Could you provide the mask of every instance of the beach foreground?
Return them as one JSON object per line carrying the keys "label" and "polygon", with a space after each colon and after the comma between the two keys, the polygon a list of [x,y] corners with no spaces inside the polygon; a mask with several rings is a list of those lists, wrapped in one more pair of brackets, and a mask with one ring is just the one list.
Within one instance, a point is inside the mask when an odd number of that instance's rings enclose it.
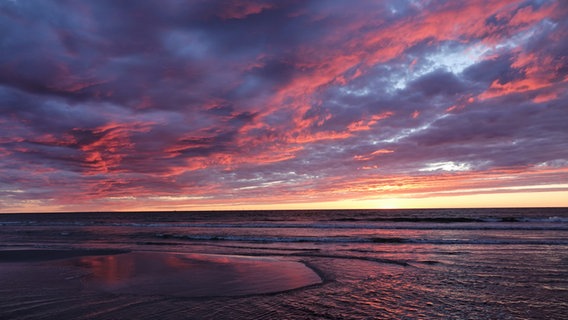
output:
{"label": "beach foreground", "polygon": [[72,214],[0,215],[0,319],[398,319],[563,319],[568,312],[568,211],[564,209],[508,209],[460,210],[226,212],[222,213],[110,213]]}

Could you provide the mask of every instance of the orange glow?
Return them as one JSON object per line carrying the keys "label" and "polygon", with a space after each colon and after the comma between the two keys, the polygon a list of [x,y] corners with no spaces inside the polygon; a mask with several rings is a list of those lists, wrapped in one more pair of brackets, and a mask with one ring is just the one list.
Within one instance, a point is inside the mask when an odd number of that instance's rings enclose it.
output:
{"label": "orange glow", "polygon": [[352,132],[361,131],[366,131],[371,129],[371,127],[379,121],[390,117],[395,113],[392,112],[385,112],[383,113],[371,116],[370,119],[357,121],[347,126],[348,131]]}

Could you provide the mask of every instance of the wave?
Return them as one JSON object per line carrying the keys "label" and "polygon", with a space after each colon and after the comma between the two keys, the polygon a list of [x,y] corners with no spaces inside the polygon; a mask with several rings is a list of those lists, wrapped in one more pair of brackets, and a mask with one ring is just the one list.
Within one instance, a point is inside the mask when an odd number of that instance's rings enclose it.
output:
{"label": "wave", "polygon": [[274,242],[285,242],[298,243],[302,242],[323,243],[361,242],[368,242],[364,238],[346,237],[278,237],[256,236],[239,236],[217,235],[188,235],[166,234],[157,234],[156,236],[160,238],[172,238],[202,241],[214,241],[259,242],[269,243]]}
{"label": "wave", "polygon": [[166,239],[174,238],[182,240],[196,241],[227,242],[277,243],[354,243],[400,244],[425,244],[454,245],[458,244],[465,245],[568,245],[568,240],[546,239],[474,239],[436,239],[385,237],[283,237],[230,235],[191,235],[169,234],[156,234],[156,237]]}
{"label": "wave", "polygon": [[225,229],[323,229],[386,230],[541,230],[568,231],[568,218],[552,217],[539,219],[533,218],[518,218],[514,221],[505,219],[496,220],[486,219],[482,222],[476,223],[447,223],[432,222],[440,220],[432,219],[422,219],[422,224],[415,221],[386,221],[379,223],[375,221],[365,222],[366,221],[331,223],[268,223],[264,222],[254,223],[143,223],[87,222],[38,222],[34,221],[12,222],[0,222],[0,226],[23,227],[115,227],[138,228],[158,228]]}
{"label": "wave", "polygon": [[568,217],[550,216],[552,217],[541,217],[537,218],[533,217],[482,217],[478,218],[458,217],[433,217],[427,218],[411,217],[389,218],[340,218],[331,220],[331,221],[346,222],[397,222],[420,223],[437,223],[441,224],[462,223],[489,223],[504,222],[508,223],[515,222],[539,222],[546,223],[551,222],[568,223]]}

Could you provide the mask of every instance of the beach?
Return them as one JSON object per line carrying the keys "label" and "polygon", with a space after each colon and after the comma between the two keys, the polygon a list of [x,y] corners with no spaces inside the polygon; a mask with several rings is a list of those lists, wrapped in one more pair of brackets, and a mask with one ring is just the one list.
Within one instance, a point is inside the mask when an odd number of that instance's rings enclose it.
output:
{"label": "beach", "polygon": [[8,319],[289,319],[399,319],[403,318],[456,319],[561,319],[568,311],[568,215],[566,209],[507,209],[459,210],[356,211],[266,211],[199,213],[103,213],[0,215],[0,317]]}

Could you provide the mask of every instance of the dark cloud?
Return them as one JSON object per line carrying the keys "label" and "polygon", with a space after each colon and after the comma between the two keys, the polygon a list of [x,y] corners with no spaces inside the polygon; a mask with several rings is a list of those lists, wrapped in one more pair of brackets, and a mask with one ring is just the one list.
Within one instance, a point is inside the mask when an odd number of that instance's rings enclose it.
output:
{"label": "dark cloud", "polygon": [[510,65],[515,61],[512,56],[503,55],[496,58],[482,61],[471,66],[464,70],[463,75],[464,73],[465,78],[475,83],[480,83],[488,86],[494,81],[498,81],[499,83],[504,84],[516,79],[520,78],[524,75],[522,71],[514,68]]}
{"label": "dark cloud", "polygon": [[419,91],[427,98],[437,95],[442,95],[452,96],[466,91],[467,89],[461,82],[461,80],[452,73],[444,70],[437,70],[423,76],[409,84],[409,89]]}

